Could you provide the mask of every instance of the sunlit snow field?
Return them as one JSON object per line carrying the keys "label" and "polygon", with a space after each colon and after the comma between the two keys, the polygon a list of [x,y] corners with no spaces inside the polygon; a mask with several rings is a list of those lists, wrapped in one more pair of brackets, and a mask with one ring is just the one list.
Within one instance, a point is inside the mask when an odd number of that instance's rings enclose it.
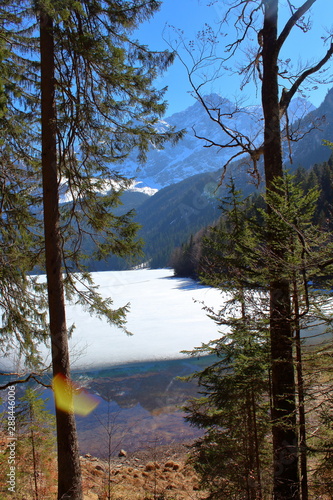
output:
{"label": "sunlit snow field", "polygon": [[[130,303],[130,310],[126,327],[133,335],[129,336],[121,330],[85,312],[81,306],[67,305],[67,322],[69,327],[74,322],[75,328],[70,343],[71,363],[72,369],[81,370],[98,368],[131,362],[170,359],[182,357],[181,350],[192,350],[193,348],[218,337],[218,327],[205,313],[202,302],[211,307],[219,308],[223,300],[221,294],[218,290],[203,286],[190,279],[173,277],[173,271],[169,269],[151,270],[143,269],[127,271],[111,271],[92,273],[93,278],[104,297],[112,297],[115,308]],[[13,362],[10,357],[2,359],[0,368],[8,370],[13,368]],[[45,362],[50,364],[50,349],[44,346],[40,346]]]}
{"label": "sunlit snow field", "polygon": [[[227,327],[218,327],[202,308],[204,304],[218,311],[227,298],[219,290],[201,285],[189,278],[175,278],[171,269],[162,269],[156,270],[142,269],[127,271],[109,271],[92,273],[93,278],[103,296],[113,298],[115,308],[130,303],[130,310],[126,327],[133,335],[129,336],[121,330],[94,316],[90,316],[81,306],[67,305],[67,325],[75,324],[75,329],[70,341],[71,367],[75,370],[87,370],[134,362],[183,358],[181,351],[191,349],[219,337],[219,329]],[[3,358],[0,362],[0,369],[5,370],[19,369],[14,357]],[[50,364],[50,349],[45,346],[39,346],[46,364]]]}
{"label": "sunlit snow field", "polygon": [[130,271],[93,273],[95,283],[99,285],[101,293],[112,298],[116,307],[130,303],[130,310],[126,327],[134,335],[128,336],[122,331],[84,312],[81,307],[69,305],[67,309],[68,324],[74,322],[76,327],[70,342],[72,357],[72,368],[78,369],[92,367],[98,367],[130,362],[174,358],[181,357],[180,351],[190,349],[218,337],[218,328],[214,322],[208,318],[201,302],[209,306],[219,307],[222,299],[219,291],[199,285],[190,279],[173,278],[173,270],[164,269],[160,270],[134,270]]}

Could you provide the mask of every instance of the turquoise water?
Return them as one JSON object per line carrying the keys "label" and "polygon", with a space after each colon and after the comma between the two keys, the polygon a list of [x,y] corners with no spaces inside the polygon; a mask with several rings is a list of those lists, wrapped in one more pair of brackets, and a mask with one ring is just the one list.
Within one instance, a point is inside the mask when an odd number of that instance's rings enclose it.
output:
{"label": "turquoise water", "polygon": [[[96,409],[86,417],[76,416],[79,440],[80,452],[102,457],[106,457],[111,449],[112,455],[117,455],[121,447],[129,452],[144,448],[180,442],[190,442],[201,434],[199,430],[190,426],[184,419],[184,414],[181,408],[187,399],[197,395],[197,383],[181,381],[178,377],[184,377],[207,366],[213,361],[213,357],[189,358],[184,359],[153,361],[119,365],[101,369],[91,369],[87,371],[77,371],[72,374],[73,379],[91,393],[97,395],[99,403]],[[42,396],[46,401],[46,408],[54,413],[53,391],[41,387]],[[17,384],[16,389],[17,402],[23,394],[28,384]],[[44,377],[44,383],[52,383],[49,375]],[[1,377],[1,384],[7,383],[6,377]],[[5,399],[7,391],[2,391],[0,395]],[[32,381],[28,385],[37,385]]]}
{"label": "turquoise water", "polygon": [[188,398],[197,395],[197,385],[193,382],[186,382],[178,379],[201,369],[211,363],[211,357],[204,357],[199,359],[188,358],[184,359],[146,362],[117,366],[104,369],[86,372],[79,372],[74,375],[74,379],[84,384],[89,391],[99,396],[100,404],[88,417],[77,417],[77,423],[81,453],[90,453],[97,456],[105,457],[108,453],[109,445],[112,453],[116,455],[121,448],[130,452],[138,449],[179,442],[189,442],[202,433],[185,422],[181,407]]}

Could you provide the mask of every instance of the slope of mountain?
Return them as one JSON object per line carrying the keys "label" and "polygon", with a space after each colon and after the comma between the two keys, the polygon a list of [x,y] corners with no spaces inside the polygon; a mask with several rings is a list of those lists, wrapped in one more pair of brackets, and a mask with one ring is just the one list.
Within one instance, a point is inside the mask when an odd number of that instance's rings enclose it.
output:
{"label": "slope of mountain", "polygon": [[[221,127],[210,119],[200,103],[196,101],[192,106],[159,122],[158,126],[160,130],[166,129],[173,126],[178,130],[185,129],[186,133],[183,139],[174,146],[167,144],[163,150],[154,149],[149,152],[145,165],[139,167],[134,160],[134,156],[122,164],[121,169],[126,176],[135,176],[146,185],[160,188],[173,184],[198,173],[217,171],[221,167],[230,155],[230,149],[221,151],[216,148],[204,148],[206,142],[194,136],[195,134],[215,140],[221,140]],[[246,133],[256,135],[260,120],[258,113],[260,108],[253,107],[245,109],[236,116],[232,117],[232,106],[231,102],[215,94],[206,97],[206,101],[215,105],[219,105],[228,118],[228,125],[233,128],[240,128]]]}
{"label": "slope of mountain", "polygon": [[[199,102],[187,109],[168,118],[159,124],[160,127],[176,126],[177,129],[186,128],[189,132],[175,147],[168,146],[162,151],[155,150],[149,153],[147,164],[136,174],[141,183],[133,190],[124,194],[122,200],[124,204],[119,210],[125,212],[135,207],[137,214],[135,220],[142,225],[140,235],[145,242],[145,255],[142,261],[149,262],[152,267],[166,267],[172,249],[188,239],[190,235],[214,221],[219,216],[218,201],[224,194],[228,176],[232,175],[238,188],[247,196],[255,187],[241,162],[231,164],[222,186],[218,188],[221,177],[221,168],[231,151],[204,147],[205,142],[195,137],[192,128],[193,124],[198,135],[206,136],[217,142],[222,133],[220,127],[210,120]],[[315,163],[328,160],[331,150],[323,144],[323,140],[333,140],[333,88],[327,95],[323,103],[318,109],[314,109],[306,100],[298,98],[293,101],[289,113],[290,122],[303,134],[308,131],[299,141],[293,144],[293,164],[289,165],[289,147],[287,142],[284,149],[285,162],[287,167],[295,168],[301,165],[308,168]],[[231,126],[237,128],[244,133],[257,135],[257,142],[261,142],[258,125],[260,121],[260,109],[254,107],[242,110],[237,122],[234,116],[229,117]],[[127,268],[130,264],[111,257],[106,263],[91,263],[92,270]],[[130,161],[122,168],[121,172],[133,177],[136,165]],[[145,186],[165,186],[153,195],[154,191],[146,192]],[[231,104],[224,99],[222,103],[225,114],[231,110]],[[220,97],[215,94],[206,98],[221,101]]]}
{"label": "slope of mountain", "polygon": [[[137,210],[137,221],[142,225],[141,236],[146,241],[145,252],[145,257],[152,267],[164,266],[168,264],[172,248],[181,244],[199,229],[214,222],[219,215],[218,204],[218,199],[224,196],[228,179],[232,175],[238,188],[242,190],[245,196],[256,190],[253,181],[240,162],[230,165],[228,174],[221,187],[217,188],[221,178],[221,170],[199,174],[162,189],[151,198],[147,199]],[[325,100],[318,110],[312,109],[307,115],[308,103],[302,99],[297,99],[293,101],[289,114],[290,121],[295,122],[295,129],[299,129],[299,134],[310,131],[294,145],[293,164],[288,166],[289,154],[287,144],[285,149],[286,167],[296,168],[302,164],[306,169],[317,163],[328,160],[332,151],[322,143],[324,139],[333,140],[333,89],[327,95]],[[202,159],[205,155],[211,159],[211,149],[203,148],[192,155]],[[298,121],[302,117],[302,122]]]}
{"label": "slope of mountain", "polygon": [[301,166],[307,169],[316,163],[321,163],[328,160],[332,152],[328,147],[324,145],[323,141],[333,141],[333,87],[327,94],[323,102],[319,108],[310,112],[302,121],[303,122],[302,129],[310,131],[298,142],[294,144],[293,151],[293,166],[295,167]]}
{"label": "slope of mountain", "polygon": [[[174,126],[177,130],[185,129],[186,133],[183,139],[174,146],[167,144],[163,150],[153,149],[148,153],[147,162],[142,166],[138,166],[134,154],[122,164],[120,169],[123,174],[129,177],[135,176],[145,185],[160,188],[179,182],[193,175],[205,172],[214,172],[221,168],[226,162],[240,148],[231,147],[222,149],[217,147],[207,147],[208,143],[197,136],[209,139],[217,144],[222,144],[229,141],[230,137],[221,129],[220,125],[209,118],[201,103],[197,101],[193,105],[182,111],[162,120],[157,124],[160,131]],[[213,109],[212,113],[213,119],[220,113],[230,129],[239,131],[251,139],[252,143],[258,146],[262,143],[262,112],[260,106],[244,106],[235,113],[235,106],[228,100],[216,94],[212,94],[205,97],[205,102]],[[302,98],[295,98],[291,104],[289,116],[290,122],[297,120],[315,109],[309,102]]]}
{"label": "slope of mountain", "polygon": [[[151,268],[165,267],[168,263],[169,257],[174,247],[179,245],[193,233],[215,220],[218,216],[218,198],[225,188],[218,188],[220,172],[198,174],[175,184],[165,187],[136,207],[135,221],[142,225],[138,235],[144,240],[144,257],[136,263],[148,261]],[[134,264],[111,256],[106,261],[98,262],[89,262],[89,266],[92,271],[115,269],[124,269]],[[133,208],[131,196],[128,200],[123,196],[122,200],[124,203],[120,209],[124,212]]]}
{"label": "slope of mountain", "polygon": [[161,190],[137,208],[136,220],[142,227],[140,234],[145,243],[145,259],[151,267],[163,267],[168,265],[170,255],[174,247],[180,245],[192,234],[210,223],[217,218],[219,214],[217,197],[221,194],[221,190],[217,189],[219,174],[215,172],[199,174],[167,187]]}

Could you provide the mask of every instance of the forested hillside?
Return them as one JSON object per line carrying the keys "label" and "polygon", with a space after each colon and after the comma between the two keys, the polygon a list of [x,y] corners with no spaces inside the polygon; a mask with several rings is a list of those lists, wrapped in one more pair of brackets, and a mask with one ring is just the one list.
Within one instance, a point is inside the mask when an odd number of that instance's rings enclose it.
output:
{"label": "forested hillside", "polygon": [[[116,343],[125,355],[124,362],[153,359],[158,355],[210,357],[194,371],[182,371],[186,381],[195,381],[197,393],[189,398],[175,420],[169,391],[179,372],[163,382],[163,398],[139,391],[168,407],[168,416],[162,419],[167,429],[176,428],[179,415],[199,431],[189,447],[189,459],[197,474],[190,498],[217,500],[333,500],[333,377],[332,373],[333,331],[333,88],[333,27],[324,26],[333,17],[332,3],[314,0],[230,0],[226,2],[182,0],[1,0],[0,5],[0,350],[4,358],[13,360],[0,388],[5,392],[0,434],[7,442],[0,454],[0,494],[29,499],[83,500],[85,496],[76,415],[97,417],[107,446],[108,470],[95,466],[96,475],[104,474],[103,491],[91,490],[89,498],[114,499],[112,487],[120,470],[110,470],[117,425],[119,396],[127,391],[123,375],[116,388],[111,379],[95,385],[95,395],[87,393],[89,377],[81,373],[72,381],[76,358],[83,355],[79,345],[72,342],[76,320],[84,312],[84,323],[79,324],[78,339],[87,340],[88,370],[115,363]],[[151,433],[142,410],[159,411],[150,401],[137,408],[135,397],[126,398],[123,409],[136,409],[124,433],[133,441],[156,444],[155,424]],[[52,394],[56,428],[57,478],[47,476],[53,442],[41,398],[33,396],[37,384]],[[155,474],[154,491],[137,488],[137,500],[176,500],[172,476],[167,476],[162,490],[158,492]],[[168,85],[163,79],[173,65],[178,68],[173,79],[176,114],[166,117]],[[148,375],[139,367],[139,378],[156,385],[156,374]],[[32,385],[20,408],[19,388]],[[171,269],[141,269],[173,265],[176,274],[196,279],[175,278]],[[165,8],[162,27],[158,44],[155,29]],[[142,486],[149,474],[138,470],[137,485]],[[130,269],[119,273],[90,273],[102,269]],[[104,416],[97,410],[101,398],[106,402]],[[120,335],[119,345],[110,333],[114,327]],[[137,415],[142,416],[144,432],[137,428]],[[185,28],[174,26],[176,18]],[[214,302],[206,302],[212,291]],[[94,366],[93,353],[100,358]]]}
{"label": "forested hillside", "polygon": [[[226,177],[221,184],[222,167],[228,155],[228,150],[214,149],[207,146],[208,142],[195,136],[193,126],[199,136],[217,142],[219,138],[219,127],[208,118],[198,101],[192,106],[163,120],[158,127],[162,130],[171,130],[172,126],[185,130],[185,136],[175,145],[168,144],[164,150],[148,150],[146,165],[140,165],[134,161],[132,152],[129,160],[116,166],[121,173],[136,178],[140,187],[127,189],[121,194],[121,206],[112,207],[112,211],[116,216],[135,211],[134,220],[141,226],[139,236],[143,242],[143,253],[135,258],[124,259],[111,254],[98,261],[91,255],[84,261],[90,271],[126,269],[142,264],[155,268],[169,266],[172,249],[181,245],[197,231],[214,222],[218,217],[218,201],[226,192],[225,186],[231,175],[246,197],[256,190],[255,180],[251,176],[248,154],[230,164]],[[323,142],[333,137],[333,88],[327,94],[322,104],[316,109],[304,99],[298,98],[291,102],[290,120],[291,134],[295,139],[284,146],[284,165],[291,171],[301,168],[307,170],[315,165],[328,160],[331,151]],[[248,134],[260,116],[260,107],[242,110],[241,116],[232,121],[239,129],[240,133]],[[221,104],[224,111],[231,109],[232,104],[217,94],[213,94],[205,97]],[[83,232],[82,237],[82,251],[89,255],[94,248],[92,241]],[[70,192],[66,182],[61,188],[61,201],[70,209]],[[264,164],[259,160],[258,171],[262,177]],[[263,189],[262,181],[258,189]]]}
{"label": "forested hillside", "polygon": [[[312,222],[328,232],[333,230],[333,154],[328,161],[320,164],[316,164],[308,170],[299,167],[294,173],[294,183],[300,186],[306,196],[312,188],[317,188],[319,193],[314,212]],[[201,261],[203,250],[203,239],[205,235],[209,234],[210,225],[200,227],[200,231],[191,233],[190,237],[173,250],[170,263],[174,270],[176,276],[191,277],[198,278],[201,272]],[[255,218],[259,224],[262,223],[258,209],[262,209],[266,205],[261,193],[253,193],[246,198],[246,202],[244,206],[245,214],[248,219]],[[218,219],[214,224],[215,227],[223,226],[225,217],[220,210]],[[241,191],[242,198],[245,194]],[[220,198],[220,205],[223,204]]]}

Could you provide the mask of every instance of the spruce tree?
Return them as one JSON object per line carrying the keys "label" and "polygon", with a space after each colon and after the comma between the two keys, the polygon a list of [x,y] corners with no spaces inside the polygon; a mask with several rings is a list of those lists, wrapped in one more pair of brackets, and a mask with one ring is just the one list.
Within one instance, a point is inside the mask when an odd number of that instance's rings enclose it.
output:
{"label": "spruce tree", "polygon": [[[219,27],[215,30],[211,27],[202,30],[198,37],[197,51],[192,40],[187,46],[181,36],[180,46],[185,49],[179,58],[184,62],[194,95],[204,108],[208,116],[220,128],[221,136],[203,137],[200,130],[196,136],[204,139],[207,147],[227,148],[228,156],[223,166],[223,177],[228,166],[238,158],[258,184],[263,171],[267,191],[274,190],[275,182],[283,178],[284,172],[283,140],[287,137],[289,150],[291,142],[295,140],[298,133],[289,126],[288,109],[291,101],[304,86],[305,81],[310,82],[314,75],[318,77],[333,55],[332,33],[325,34],[322,38],[327,44],[326,48],[319,42],[318,52],[322,53],[313,64],[301,66],[295,71],[291,70],[290,59],[284,60],[283,51],[293,31],[300,28],[305,35],[311,27],[304,19],[317,0],[304,0],[298,7],[288,1],[285,6],[277,0],[230,0],[225,7],[221,6]],[[270,301],[270,320],[273,411],[274,500],[283,500],[287,498],[300,499],[297,452],[296,393],[291,322],[291,300],[292,288],[281,266],[269,285]],[[233,64],[237,66],[240,77],[239,87],[241,91],[250,81],[255,80],[261,97],[262,118],[251,113],[251,104],[245,107],[241,99],[226,108],[224,98],[205,97],[205,85],[221,77],[230,70]],[[275,256],[275,270],[278,263],[282,265],[286,257],[273,230],[267,233],[267,242]],[[248,133],[242,133],[239,127],[237,117],[241,119],[246,112],[255,127]],[[221,51],[219,49],[226,33],[227,41]],[[279,22],[280,15],[285,13],[285,21]],[[234,118],[234,124],[230,124],[229,118]],[[260,163],[263,158],[263,169]],[[288,421],[288,425],[280,424]]]}
{"label": "spruce tree", "polygon": [[[249,210],[248,203],[236,189],[232,182],[229,188],[231,196],[222,203],[225,213],[219,224],[211,229],[208,237],[204,239],[201,266],[201,281],[220,289],[224,292],[225,306],[217,313],[208,308],[208,314],[219,324],[230,328],[229,332],[223,331],[222,337],[192,352],[213,353],[222,359],[205,370],[195,375],[204,394],[203,398],[192,401],[186,408],[188,421],[207,430],[204,437],[195,444],[195,462],[204,482],[211,489],[211,499],[237,491],[243,477],[243,486],[247,484],[244,466],[252,462],[253,452],[246,457],[244,450],[250,450],[251,433],[267,438],[269,421],[261,416],[260,410],[270,398],[272,391],[270,374],[269,309],[269,284],[283,268],[284,272],[278,276],[291,284],[292,298],[291,302],[292,360],[295,366],[297,403],[294,417],[297,424],[299,446],[290,451],[295,454],[300,467],[300,492],[304,500],[309,499],[308,456],[311,447],[308,443],[309,433],[307,427],[306,414],[310,412],[313,404],[306,382],[308,376],[304,367],[304,357],[309,365],[309,354],[303,352],[302,332],[310,331],[314,324],[330,324],[329,309],[330,295],[318,289],[318,282],[326,289],[330,288],[332,242],[330,234],[313,223],[319,191],[311,188],[306,194],[291,175],[285,174],[284,178],[276,182],[273,190],[266,193],[262,207]],[[276,254],[267,243],[267,231],[274,231],[280,243],[281,252],[285,257],[283,261],[276,261]],[[246,418],[252,393],[256,397],[255,414],[262,417],[257,421],[252,419],[250,431]],[[244,498],[260,498],[263,491],[259,479],[254,490],[244,490]],[[271,404],[271,417],[275,423],[288,429],[289,419],[277,421]],[[249,440],[248,447],[238,445],[244,430]],[[220,466],[237,462],[239,475],[230,473],[231,467]],[[287,453],[283,459],[287,463],[291,458]],[[270,480],[265,484],[270,491]]]}
{"label": "spruce tree", "polygon": [[[172,61],[173,55],[167,52],[155,53],[131,38],[131,33],[138,23],[151,16],[161,5],[154,0],[143,2],[132,0],[81,2],[66,0],[31,2],[6,1],[2,8],[3,26],[8,52],[6,68],[12,68],[5,78],[8,100],[7,117],[14,109],[20,114],[29,147],[22,152],[19,144],[11,144],[9,152],[15,166],[19,165],[32,173],[35,184],[31,191],[33,207],[28,213],[34,217],[33,223],[43,219],[44,233],[42,246],[30,245],[34,252],[43,255],[47,278],[49,319],[52,350],[53,375],[62,374],[69,380],[70,370],[65,309],[65,296],[82,304],[91,312],[106,316],[109,322],[125,329],[125,316],[128,306],[112,309],[112,300],[101,298],[82,262],[82,242],[85,237],[93,243],[95,258],[102,258],[110,253],[123,256],[138,251],[138,242],[134,240],[137,227],[131,220],[132,213],[115,216],[112,209],[118,204],[121,192],[129,183],[119,172],[119,163],[136,149],[139,162],[144,160],[146,151],[151,147],[162,147],[165,140],[176,140],[181,134],[157,131],[156,122],[167,106],[163,99],[163,91],[156,90],[152,83],[158,72],[166,68]],[[82,494],[77,441],[74,415],[56,409],[58,445],[58,498],[82,499]],[[70,197],[70,203],[62,209],[59,205],[59,193],[64,186]],[[108,191],[108,196],[99,196],[101,191]],[[43,207],[39,197],[42,189]]]}
{"label": "spruce tree", "polygon": [[261,288],[260,274],[254,266],[257,242],[244,211],[245,202],[231,180],[229,195],[222,203],[224,217],[219,225],[213,228],[203,242],[203,255],[200,269],[202,282],[221,289],[225,303],[218,312],[207,309],[209,315],[222,329],[220,338],[195,350],[192,354],[203,353],[217,355],[217,362],[190,378],[197,378],[202,397],[191,400],[185,408],[187,421],[205,430],[205,435],[195,443],[192,458],[205,487],[209,489],[211,499],[240,497],[249,500],[262,499],[264,494],[263,481],[264,460],[267,463],[267,448],[264,444],[268,429],[269,381],[269,347],[267,321],[264,314],[267,309],[267,299]]}
{"label": "spruce tree", "polygon": [[24,111],[22,103],[23,97],[19,82],[25,79],[19,68],[20,63],[16,60],[11,63],[12,54],[10,48],[14,38],[19,36],[9,30],[9,25],[14,26],[18,19],[11,7],[12,3],[6,0],[0,5],[0,180],[0,257],[1,261],[0,298],[0,307],[2,316],[0,349],[3,354],[9,354],[13,348],[25,359],[27,366],[37,368],[39,361],[37,343],[45,340],[48,335],[45,312],[45,302],[43,286],[27,275],[39,261],[39,251],[42,245],[39,227],[41,222],[34,216],[33,209],[41,200],[37,195],[39,182],[35,179],[34,162],[30,161],[32,152],[32,139],[31,128],[34,122],[33,114]]}
{"label": "spruce tree", "polygon": [[[270,215],[263,213],[267,225],[274,227],[278,234],[286,256],[283,265],[285,277],[291,284],[291,326],[293,334],[293,342],[297,392],[297,420],[299,432],[300,489],[302,500],[307,500],[309,496],[308,471],[308,455],[306,413],[309,413],[307,391],[306,393],[301,331],[306,332],[315,323],[330,325],[330,319],[326,312],[331,298],[326,294],[317,290],[316,282],[321,281],[321,286],[330,288],[330,280],[320,278],[325,273],[331,274],[330,256],[332,251],[331,237],[329,233],[313,223],[316,206],[320,193],[318,189],[314,188],[305,193],[292,176],[286,174],[283,180],[275,184],[274,191],[266,193],[266,201],[271,210]],[[267,265],[270,272],[276,268],[275,257],[269,251],[266,255]]]}

